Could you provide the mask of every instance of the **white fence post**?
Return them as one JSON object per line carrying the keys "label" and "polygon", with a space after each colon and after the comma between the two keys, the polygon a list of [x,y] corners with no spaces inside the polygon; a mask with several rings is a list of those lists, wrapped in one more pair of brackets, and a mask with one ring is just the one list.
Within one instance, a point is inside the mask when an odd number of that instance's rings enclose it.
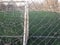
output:
{"label": "white fence post", "polygon": [[25,4],[25,8],[24,19],[24,32],[23,41],[23,45],[27,45],[28,38],[29,34],[29,20],[28,9],[28,2],[26,0]]}

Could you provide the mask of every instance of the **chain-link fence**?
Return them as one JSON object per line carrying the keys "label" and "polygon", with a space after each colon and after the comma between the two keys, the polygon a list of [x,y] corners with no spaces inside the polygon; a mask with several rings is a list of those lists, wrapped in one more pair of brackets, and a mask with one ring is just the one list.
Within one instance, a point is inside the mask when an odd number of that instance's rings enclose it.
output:
{"label": "chain-link fence", "polygon": [[[19,1],[21,2],[17,1],[18,2],[14,1],[1,1],[0,4],[0,45],[22,45],[23,41],[22,43],[23,39],[23,35],[24,25],[23,26],[24,20],[24,12],[25,8],[24,10],[24,4],[23,3],[25,2]],[[17,6],[17,4],[18,4],[18,5]]]}
{"label": "chain-link fence", "polygon": [[[24,2],[16,1],[11,1],[13,0],[9,1],[7,0],[6,2],[5,0],[3,1],[1,0],[0,3],[0,45],[26,45],[27,42],[27,45],[60,45],[60,2],[57,0],[52,0],[54,1],[50,0],[32,0],[28,1],[28,3],[26,7]],[[29,10],[27,9],[25,8],[29,8]],[[28,34],[29,36],[27,39]]]}
{"label": "chain-link fence", "polygon": [[29,30],[30,34],[29,32],[30,37],[29,35],[28,45],[60,45],[60,12],[59,14],[60,9],[59,11],[60,7],[59,9],[60,5],[59,7],[60,3],[59,5],[60,1],[59,3],[58,0],[44,0],[46,1],[37,0],[36,2],[32,0],[30,1],[32,1],[30,5],[29,18],[29,22],[30,20],[29,25],[30,25]]}

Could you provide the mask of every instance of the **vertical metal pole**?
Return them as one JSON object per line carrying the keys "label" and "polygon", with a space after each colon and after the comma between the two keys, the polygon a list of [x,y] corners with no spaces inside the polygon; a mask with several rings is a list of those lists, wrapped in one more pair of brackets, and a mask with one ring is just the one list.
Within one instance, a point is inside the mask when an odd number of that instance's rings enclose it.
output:
{"label": "vertical metal pole", "polygon": [[23,45],[27,45],[28,38],[29,34],[29,20],[28,9],[28,2],[26,0],[25,5],[25,9],[24,20],[24,32],[23,41]]}

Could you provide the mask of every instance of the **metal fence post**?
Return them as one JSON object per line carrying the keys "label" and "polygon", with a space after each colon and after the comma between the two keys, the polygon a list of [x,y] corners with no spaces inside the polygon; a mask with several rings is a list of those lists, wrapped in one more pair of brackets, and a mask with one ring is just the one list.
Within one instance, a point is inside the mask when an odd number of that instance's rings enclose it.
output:
{"label": "metal fence post", "polygon": [[26,0],[25,4],[25,8],[24,19],[24,32],[23,41],[23,45],[27,45],[28,38],[29,34],[29,20],[28,9],[28,2]]}

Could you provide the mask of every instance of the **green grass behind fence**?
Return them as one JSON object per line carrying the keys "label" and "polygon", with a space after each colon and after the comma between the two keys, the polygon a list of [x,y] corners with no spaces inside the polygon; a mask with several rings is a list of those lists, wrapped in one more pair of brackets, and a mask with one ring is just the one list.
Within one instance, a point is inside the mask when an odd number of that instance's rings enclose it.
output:
{"label": "green grass behind fence", "polygon": [[[29,22],[30,26],[29,30],[30,32],[30,37],[33,36],[56,36],[54,37],[60,36],[60,13],[52,12],[38,11],[33,11],[29,13],[30,15],[29,14],[30,20],[30,24]],[[45,39],[47,38],[42,38],[36,37],[38,38],[29,38],[29,40],[28,45],[39,45],[37,44],[42,45],[59,45],[60,43],[59,39],[56,39],[52,38],[54,39],[49,38]]]}
{"label": "green grass behind fence", "polygon": [[1,36],[6,35],[7,37],[7,35],[11,36],[14,35],[19,36],[17,35],[22,35],[23,31],[22,33],[23,29],[23,16],[22,12],[16,11],[12,12],[14,11],[10,11],[6,12],[0,12],[0,34]]}
{"label": "green grass behind fence", "polygon": [[[60,13],[56,13],[56,12],[45,12],[45,11],[31,11],[29,12],[29,24],[30,26],[29,26],[29,31],[30,33],[29,33],[30,36],[60,36]],[[14,35],[18,36],[18,35],[21,35],[23,33],[23,14],[21,12],[16,12],[15,10],[14,12],[0,12],[0,35],[9,35],[9,36],[13,36]],[[38,40],[37,38],[30,38],[29,41],[28,45],[31,45],[32,44],[32,45],[36,45],[39,44],[41,42],[41,40],[43,40],[42,38],[39,38]],[[47,39],[47,41],[45,40],[40,44],[43,45],[48,42],[50,39]],[[51,39],[51,41],[47,45],[49,45],[52,44],[56,40],[54,39],[53,40]],[[59,45],[60,43],[59,43],[59,39],[57,39],[56,44],[54,43],[54,45]],[[11,40],[11,39],[8,39],[8,40]],[[57,33],[56,33],[57,32]],[[36,39],[37,39],[37,40]],[[35,41],[35,42],[34,41]],[[33,43],[34,42],[34,43]]]}

